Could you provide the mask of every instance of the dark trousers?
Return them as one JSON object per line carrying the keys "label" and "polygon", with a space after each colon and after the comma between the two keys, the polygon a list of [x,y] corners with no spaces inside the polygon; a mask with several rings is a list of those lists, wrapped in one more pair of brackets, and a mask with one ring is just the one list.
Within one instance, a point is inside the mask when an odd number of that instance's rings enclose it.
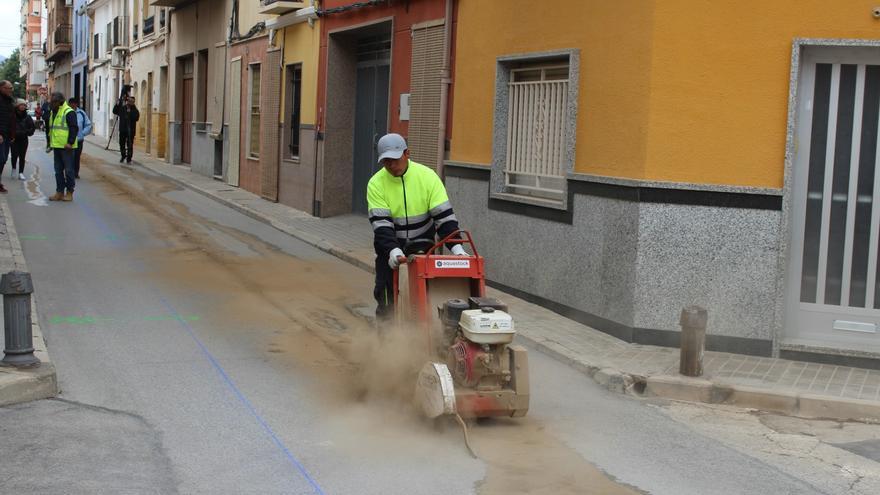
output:
{"label": "dark trousers", "polygon": [[130,160],[132,157],[133,149],[134,133],[126,131],[120,130],[119,138],[121,158]]}
{"label": "dark trousers", "polygon": [[3,141],[0,145],[0,175],[2,172],[8,159],[11,147],[11,143],[9,138],[3,135]]}
{"label": "dark trousers", "polygon": [[82,151],[84,143],[83,141],[78,141],[77,147],[74,151],[74,164],[75,178],[79,177],[80,170],[80,166]]}
{"label": "dark trousers", "polygon": [[387,257],[376,256],[375,265],[375,276],[374,297],[377,302],[376,315],[377,319],[382,320],[388,320],[393,316],[394,306],[393,279],[394,273],[389,266]]}
{"label": "dark trousers", "polygon": [[74,149],[53,148],[54,158],[54,164],[56,184],[56,192],[60,193],[64,193],[65,189],[71,193],[74,191],[75,185]]}
{"label": "dark trousers", "polygon": [[19,138],[12,144],[11,157],[12,155],[11,163],[13,170],[15,170],[17,161],[19,173],[23,173],[25,165],[25,159],[28,147],[29,141],[27,138]]}

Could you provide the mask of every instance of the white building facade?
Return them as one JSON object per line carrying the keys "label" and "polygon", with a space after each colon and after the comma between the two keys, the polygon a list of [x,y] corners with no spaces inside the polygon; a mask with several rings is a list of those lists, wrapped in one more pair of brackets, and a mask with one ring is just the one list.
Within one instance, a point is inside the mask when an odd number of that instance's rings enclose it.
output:
{"label": "white building facade", "polygon": [[[114,65],[113,47],[128,47],[128,0],[89,0],[86,5],[86,12],[90,20],[90,36],[88,60],[88,86],[87,107],[93,122],[93,134],[106,138],[110,136],[113,123],[112,108],[119,96],[124,79],[124,68],[120,65]],[[117,50],[116,64],[120,64],[124,51]]]}

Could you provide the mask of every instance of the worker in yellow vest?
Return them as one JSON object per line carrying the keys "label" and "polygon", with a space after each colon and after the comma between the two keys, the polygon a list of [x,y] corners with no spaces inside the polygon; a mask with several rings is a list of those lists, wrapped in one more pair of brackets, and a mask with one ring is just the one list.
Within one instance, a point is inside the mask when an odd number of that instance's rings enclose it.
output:
{"label": "worker in yellow vest", "polygon": [[56,92],[51,95],[50,105],[51,111],[49,122],[48,137],[49,147],[53,150],[56,185],[56,193],[50,197],[50,201],[72,201],[75,185],[75,151],[77,147],[78,125],[76,113],[68,104],[61,92]]}

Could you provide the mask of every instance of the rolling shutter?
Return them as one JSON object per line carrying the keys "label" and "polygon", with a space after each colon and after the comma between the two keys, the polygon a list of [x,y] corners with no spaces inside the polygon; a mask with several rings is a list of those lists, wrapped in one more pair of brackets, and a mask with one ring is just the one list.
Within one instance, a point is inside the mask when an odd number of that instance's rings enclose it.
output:
{"label": "rolling shutter", "polygon": [[425,23],[412,29],[412,55],[410,97],[410,116],[408,138],[411,159],[437,170],[437,165],[442,62],[443,58],[444,30],[443,20]]}

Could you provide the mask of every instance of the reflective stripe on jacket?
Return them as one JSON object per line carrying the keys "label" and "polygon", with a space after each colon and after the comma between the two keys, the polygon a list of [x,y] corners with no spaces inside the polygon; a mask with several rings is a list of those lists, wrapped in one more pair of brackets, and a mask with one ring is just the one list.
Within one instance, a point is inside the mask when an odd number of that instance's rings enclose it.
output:
{"label": "reflective stripe on jacket", "polygon": [[[64,148],[69,142],[69,129],[67,121],[67,115],[74,110],[65,102],[56,110],[52,117],[49,130],[49,139],[51,148]],[[75,139],[71,146],[73,148],[78,147]]]}
{"label": "reflective stripe on jacket", "polygon": [[396,247],[403,247],[407,240],[424,239],[433,240],[438,233],[442,238],[458,229],[458,224],[442,181],[432,169],[410,160],[406,171],[402,177],[394,177],[383,167],[370,179],[367,189],[367,198],[370,220],[375,236],[374,246],[378,255],[386,257],[390,251]]}

